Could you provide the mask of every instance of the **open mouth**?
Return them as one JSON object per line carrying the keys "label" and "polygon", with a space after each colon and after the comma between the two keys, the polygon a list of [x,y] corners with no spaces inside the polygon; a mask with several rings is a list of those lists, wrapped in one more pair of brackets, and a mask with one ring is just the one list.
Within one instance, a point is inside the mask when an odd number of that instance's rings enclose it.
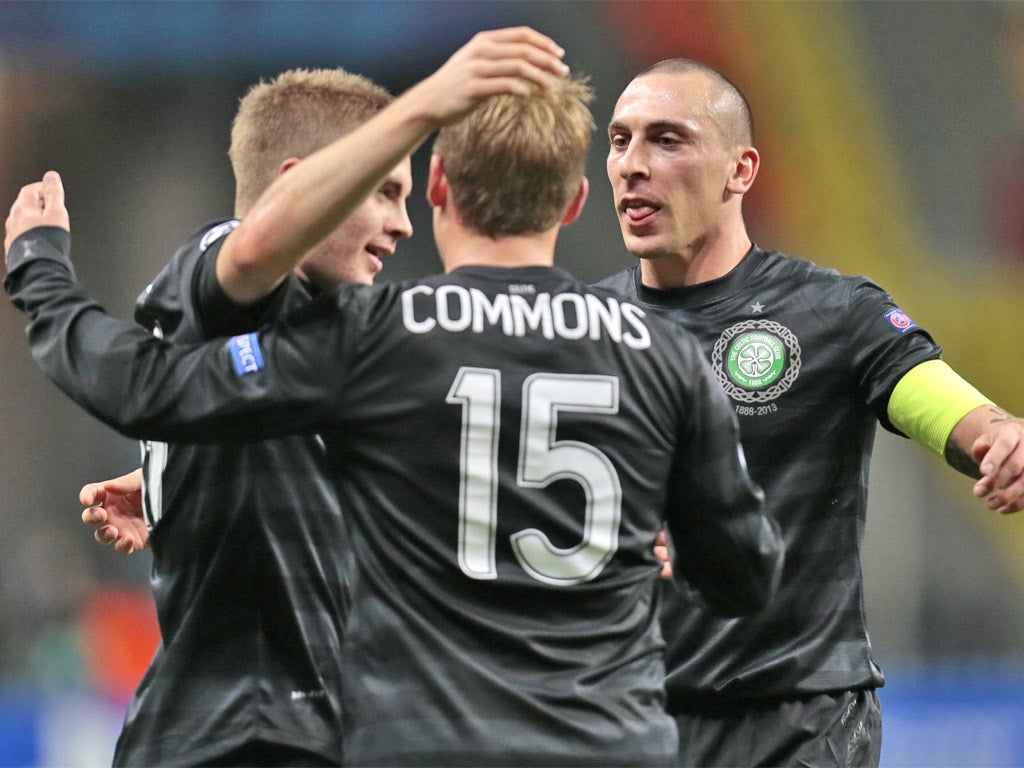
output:
{"label": "open mouth", "polygon": [[383,268],[383,259],[392,254],[384,249],[373,246],[366,246],[365,251],[369,257],[370,261],[374,268],[375,273],[380,272]]}
{"label": "open mouth", "polygon": [[640,226],[650,223],[654,216],[661,208],[648,201],[636,199],[637,200],[626,200],[621,203],[622,214],[631,225]]}

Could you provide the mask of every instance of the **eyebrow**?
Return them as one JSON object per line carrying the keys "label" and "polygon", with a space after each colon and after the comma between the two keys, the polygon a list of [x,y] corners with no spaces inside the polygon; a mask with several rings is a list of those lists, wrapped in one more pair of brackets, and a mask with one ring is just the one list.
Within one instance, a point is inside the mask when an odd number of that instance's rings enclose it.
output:
{"label": "eyebrow", "polygon": [[[691,130],[684,123],[665,119],[666,120],[657,120],[644,125],[641,129],[645,132],[654,132],[666,130],[680,132],[687,132]],[[608,131],[619,130],[630,130],[628,126],[620,122],[613,121],[608,124]]]}

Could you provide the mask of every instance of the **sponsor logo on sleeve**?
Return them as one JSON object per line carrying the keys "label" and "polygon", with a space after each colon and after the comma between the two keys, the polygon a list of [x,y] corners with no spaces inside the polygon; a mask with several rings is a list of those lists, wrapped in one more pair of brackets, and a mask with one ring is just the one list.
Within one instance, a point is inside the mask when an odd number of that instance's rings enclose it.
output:
{"label": "sponsor logo on sleeve", "polygon": [[886,313],[885,317],[893,327],[902,333],[912,328],[916,327],[914,322],[904,313],[897,308]]}
{"label": "sponsor logo on sleeve", "polygon": [[239,377],[260,371],[265,367],[264,361],[259,344],[257,332],[232,337],[229,341],[229,346],[236,373]]}

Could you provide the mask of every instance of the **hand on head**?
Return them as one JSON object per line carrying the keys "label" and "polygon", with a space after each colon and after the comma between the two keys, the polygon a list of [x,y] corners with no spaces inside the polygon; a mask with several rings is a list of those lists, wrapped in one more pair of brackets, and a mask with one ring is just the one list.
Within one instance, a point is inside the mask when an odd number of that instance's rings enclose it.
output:
{"label": "hand on head", "polygon": [[535,89],[549,87],[553,82],[566,76],[570,70],[561,60],[565,51],[550,38],[528,27],[517,27],[480,32],[461,48],[436,72],[415,87],[423,96],[422,103],[429,112],[436,127],[452,124],[465,116],[488,97],[500,94],[527,96]]}

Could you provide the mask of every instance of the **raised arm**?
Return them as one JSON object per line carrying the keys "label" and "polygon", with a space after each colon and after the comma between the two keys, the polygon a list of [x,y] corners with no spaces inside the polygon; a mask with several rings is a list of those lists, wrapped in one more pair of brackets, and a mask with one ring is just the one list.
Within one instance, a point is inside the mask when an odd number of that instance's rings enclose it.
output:
{"label": "raised arm", "polygon": [[369,196],[400,161],[413,152],[436,130],[462,118],[489,96],[501,93],[526,94],[569,72],[561,61],[562,51],[552,39],[526,27],[479,32],[432,75],[411,88],[369,121],[280,174],[244,217],[239,227],[227,237],[217,258],[217,277],[228,296],[240,303],[250,303],[268,294],[301,260],[309,250],[327,236]]}
{"label": "raised arm", "polygon": [[[334,321],[333,304],[322,303],[311,334],[292,334],[285,323],[263,343],[267,368],[287,367],[287,376],[269,375],[252,354],[257,334],[190,346],[169,345],[133,323],[112,318],[76,284],[69,259],[70,234],[61,227],[43,226],[15,237],[7,253],[8,274],[3,284],[17,307],[29,315],[28,336],[33,357],[46,375],[76,403],[108,425],[130,437],[183,442],[236,441],[316,430],[330,424],[335,394],[323,381],[330,381],[340,363],[336,350],[351,331]],[[59,177],[48,174],[45,184],[50,190],[49,205],[56,209]],[[9,237],[30,215],[16,210],[9,219]],[[28,205],[37,205],[30,191],[18,197]]]}

